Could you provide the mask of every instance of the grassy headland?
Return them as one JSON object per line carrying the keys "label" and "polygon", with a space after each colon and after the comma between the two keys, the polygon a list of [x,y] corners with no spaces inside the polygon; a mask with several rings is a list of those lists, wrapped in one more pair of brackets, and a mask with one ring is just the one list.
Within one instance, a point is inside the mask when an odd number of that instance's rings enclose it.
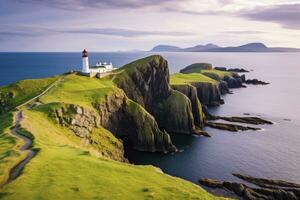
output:
{"label": "grassy headland", "polygon": [[[117,97],[125,94],[109,77],[101,79],[85,77],[77,74],[70,74],[61,76],[61,81],[45,94],[38,99],[41,104],[31,109],[23,107],[24,117],[21,122],[21,128],[29,133],[34,139],[33,148],[40,149],[35,157],[27,164],[19,177],[10,183],[3,186],[0,190],[0,198],[13,200],[26,199],[50,199],[129,199],[220,199],[204,191],[201,187],[190,182],[164,174],[159,169],[152,166],[137,166],[118,161],[123,155],[123,143],[110,131],[101,126],[92,127],[89,137],[79,137],[67,126],[56,122],[57,118],[53,118],[53,112],[59,110],[67,110],[67,106],[71,104],[85,109],[70,113],[61,117],[74,116],[82,116],[80,113],[92,110],[98,113],[96,105],[106,105],[105,109],[109,115],[112,110],[119,106],[109,97],[113,95]],[[0,173],[3,180],[7,179],[10,169],[22,155],[18,148],[21,141],[10,135],[9,127],[13,125],[12,114],[1,115],[0,128]],[[147,129],[143,134],[138,135],[138,141],[148,137],[151,142],[168,141],[168,135],[158,130],[155,119],[143,106],[125,96],[125,107],[123,111],[126,115],[140,130]],[[30,81],[35,87],[30,89],[26,87],[27,81],[22,81],[22,91],[14,85],[3,87],[0,91],[13,92],[13,96],[11,106],[12,108],[23,103],[36,96],[55,81],[58,77],[53,77],[41,82]],[[140,67],[142,63],[148,62],[150,58],[146,58],[125,66],[119,73],[124,73],[113,78],[120,79],[129,79],[136,67]],[[187,97],[176,91],[172,91],[176,98],[185,99],[186,107],[190,104]],[[181,106],[174,101],[170,110]],[[181,82],[182,77],[178,74],[174,82]],[[65,120],[72,124],[75,118],[66,118]],[[214,80],[202,76],[200,80],[212,81]],[[87,116],[92,115],[89,113],[83,116],[85,126]],[[139,73],[143,73],[144,68],[140,68]],[[192,116],[190,109],[185,111]],[[158,141],[157,137],[164,137]],[[191,73],[191,77],[196,76]],[[194,77],[195,81],[199,79]]]}

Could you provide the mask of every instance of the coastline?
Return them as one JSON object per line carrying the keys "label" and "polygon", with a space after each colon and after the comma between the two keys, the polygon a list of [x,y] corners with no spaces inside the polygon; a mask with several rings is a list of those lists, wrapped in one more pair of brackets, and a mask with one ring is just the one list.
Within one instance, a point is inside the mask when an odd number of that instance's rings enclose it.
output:
{"label": "coastline", "polygon": [[[228,102],[227,103],[225,99],[225,106]],[[245,133],[248,134],[250,133]],[[221,105],[221,107],[222,107],[222,106]]]}

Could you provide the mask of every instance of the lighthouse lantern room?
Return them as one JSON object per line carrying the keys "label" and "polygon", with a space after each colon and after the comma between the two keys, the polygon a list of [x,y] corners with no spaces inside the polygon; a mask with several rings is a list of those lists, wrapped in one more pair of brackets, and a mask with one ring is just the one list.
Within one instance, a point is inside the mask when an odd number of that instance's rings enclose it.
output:
{"label": "lighthouse lantern room", "polygon": [[82,72],[85,73],[90,73],[89,66],[88,53],[86,49],[84,49],[82,53]]}

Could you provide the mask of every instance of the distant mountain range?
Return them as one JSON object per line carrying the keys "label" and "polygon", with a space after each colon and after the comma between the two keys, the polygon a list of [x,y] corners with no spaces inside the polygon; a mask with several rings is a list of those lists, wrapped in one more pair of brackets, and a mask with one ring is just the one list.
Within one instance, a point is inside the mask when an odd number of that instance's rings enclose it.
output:
{"label": "distant mountain range", "polygon": [[300,49],[296,48],[276,47],[267,47],[265,44],[261,43],[251,43],[239,46],[235,46],[223,47],[210,43],[209,44],[203,45],[197,45],[192,47],[184,48],[179,47],[170,45],[159,45],[154,47],[151,51],[156,52],[160,52],[164,51],[169,52],[300,52]]}

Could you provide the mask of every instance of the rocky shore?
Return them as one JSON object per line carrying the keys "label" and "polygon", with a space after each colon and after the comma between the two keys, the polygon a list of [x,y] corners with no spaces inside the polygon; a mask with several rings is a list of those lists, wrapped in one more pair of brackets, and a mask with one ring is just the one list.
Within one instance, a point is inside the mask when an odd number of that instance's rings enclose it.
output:
{"label": "rocky shore", "polygon": [[244,123],[248,124],[259,125],[269,124],[269,125],[273,124],[273,122],[257,117],[239,117],[235,116],[231,117],[218,116],[214,116],[210,115],[210,120],[219,120],[219,119],[230,122]]}
{"label": "rocky shore", "polygon": [[248,126],[244,126],[235,124],[224,123],[212,122],[208,121],[207,123],[206,121],[206,126],[217,129],[230,131],[233,132],[241,131],[252,130],[254,131],[261,130],[261,128],[252,127]]}
{"label": "rocky shore", "polygon": [[252,186],[248,186],[245,184],[236,182],[220,181],[212,179],[204,178],[200,179],[199,182],[202,185],[212,188],[216,188],[228,190],[233,192],[237,195],[245,199],[250,200],[296,200],[300,199],[300,184],[293,183],[280,180],[276,180],[260,178],[253,177],[240,174],[232,174],[235,176],[249,183],[258,186],[256,187]]}
{"label": "rocky shore", "polygon": [[245,84],[260,85],[266,85],[270,84],[270,83],[258,80],[259,79],[248,79],[244,81]]}
{"label": "rocky shore", "polygon": [[215,67],[216,70],[225,71],[231,72],[242,73],[248,73],[249,71],[243,68],[233,68],[219,67]]}

